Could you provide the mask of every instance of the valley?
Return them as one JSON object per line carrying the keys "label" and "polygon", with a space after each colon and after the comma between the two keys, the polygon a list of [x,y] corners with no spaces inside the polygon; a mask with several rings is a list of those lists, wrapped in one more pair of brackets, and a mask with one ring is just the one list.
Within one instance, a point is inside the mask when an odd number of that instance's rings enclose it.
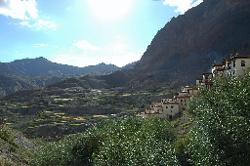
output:
{"label": "valley", "polygon": [[[78,25],[79,22],[97,21],[98,18],[93,19],[90,14],[80,20],[74,18],[84,15],[80,7],[85,5],[73,4],[62,9],[67,8],[67,14],[71,13],[70,24],[66,23],[61,27],[52,26],[49,21],[42,21],[43,26],[49,26],[55,30],[41,33],[40,40],[49,37],[50,44],[35,44],[29,45],[29,53],[38,54],[49,53],[44,56],[59,62],[67,62],[71,64],[83,65],[90,63],[95,65],[80,67],[53,62],[43,57],[33,58],[26,58],[9,62],[0,63],[0,166],[79,166],[83,165],[90,166],[138,166],[142,165],[149,166],[163,165],[172,166],[225,166],[244,166],[250,163],[250,18],[250,0],[206,0],[202,1],[193,1],[185,11],[174,10],[169,2],[163,1],[160,8],[168,6],[173,16],[155,35],[143,54],[139,51],[139,47],[146,39],[146,35],[153,32],[147,26],[139,28],[142,20],[157,27],[154,19],[138,15],[129,30],[123,31],[124,35],[116,35],[124,28],[128,29],[128,25],[115,27],[120,23],[115,17],[102,23]],[[120,3],[103,0],[101,7],[108,9],[113,5],[119,8]],[[19,18],[21,26],[33,27],[38,24],[28,24],[29,18]],[[6,1],[0,1],[0,16],[4,14],[2,8],[11,4]],[[36,36],[39,30],[34,30],[31,35],[33,42],[37,43]],[[41,24],[41,18],[26,11],[32,17]],[[107,11],[100,16],[112,17],[114,13]],[[121,0],[124,10],[130,0]],[[119,64],[94,63],[108,60]],[[127,43],[123,36],[135,37]],[[92,0],[87,4],[96,7]],[[138,60],[138,51],[143,56]],[[10,13],[6,19],[14,17]],[[68,18],[63,16],[58,22]],[[23,47],[31,43],[27,40]],[[133,51],[135,43],[139,46]],[[128,34],[130,30],[137,33]],[[127,65],[119,67],[128,61]],[[100,25],[107,26],[103,29]],[[25,37],[26,31],[22,31]],[[61,49],[59,45],[66,47]],[[38,0],[34,0],[35,5]],[[72,11],[71,7],[76,9]],[[151,9],[156,14],[155,10]]]}
{"label": "valley", "polygon": [[73,86],[69,88],[49,87],[42,90],[37,90],[23,91],[4,98],[1,100],[0,105],[1,115],[6,121],[7,125],[23,132],[28,136],[33,138],[38,137],[50,138],[61,137],[65,135],[76,133],[83,131],[88,127],[103,119],[117,117],[125,115],[136,114],[143,111],[150,104],[152,100],[158,100],[164,97],[171,95],[170,91],[167,86],[160,89],[156,89],[136,91],[129,91],[122,88],[106,89],[85,89],[79,86]]}

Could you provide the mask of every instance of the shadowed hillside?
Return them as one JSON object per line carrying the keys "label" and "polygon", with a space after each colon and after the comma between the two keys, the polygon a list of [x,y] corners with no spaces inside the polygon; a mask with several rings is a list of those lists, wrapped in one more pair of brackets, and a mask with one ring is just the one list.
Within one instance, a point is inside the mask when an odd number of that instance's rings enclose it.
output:
{"label": "shadowed hillside", "polygon": [[148,47],[141,60],[136,67],[134,78],[143,82],[147,82],[148,79],[159,81],[167,81],[180,80],[178,81],[188,83],[196,79],[201,72],[207,71],[213,62],[220,60],[229,54],[236,51],[245,52],[250,52],[250,0],[206,0],[198,6],[189,10],[183,15],[174,18],[161,29],[156,35],[152,42]]}

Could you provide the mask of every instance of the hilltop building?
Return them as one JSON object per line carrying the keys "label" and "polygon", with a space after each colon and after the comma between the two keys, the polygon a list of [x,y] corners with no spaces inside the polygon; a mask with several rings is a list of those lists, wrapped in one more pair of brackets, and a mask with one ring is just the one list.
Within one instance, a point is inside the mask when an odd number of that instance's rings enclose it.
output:
{"label": "hilltop building", "polygon": [[182,88],[180,92],[171,99],[163,99],[159,102],[156,102],[151,105],[141,114],[138,116],[155,116],[172,120],[173,119],[180,115],[182,112],[187,110],[187,102],[191,99],[198,94],[200,89],[203,88],[211,89],[212,85],[213,87],[214,78],[218,77],[235,76],[239,76],[243,75],[248,71],[250,71],[250,56],[241,56],[238,54],[235,55],[230,58],[225,60],[224,63],[220,64],[214,64],[212,67],[211,73],[203,73],[201,79],[196,80],[196,85],[194,86],[186,86]]}
{"label": "hilltop building", "polygon": [[180,93],[179,93],[171,99],[163,99],[159,102],[155,102],[150,105],[140,116],[144,116],[142,117],[149,116],[154,116],[171,120],[179,116],[182,112],[186,110],[186,105],[189,100],[194,96],[198,94],[198,89],[196,86],[190,87],[192,86],[187,86],[183,87]]}
{"label": "hilltop building", "polygon": [[183,91],[177,94],[179,95],[175,96],[174,95],[174,99],[178,102],[180,107],[179,106],[180,110],[181,111],[185,111],[186,110],[186,106],[187,102],[191,97],[191,95],[187,92],[183,92]]}
{"label": "hilltop building", "polygon": [[230,75],[236,76],[240,76],[245,74],[248,70],[249,72],[250,66],[250,57],[244,56],[236,56],[232,58],[231,57],[229,64],[229,68],[226,68],[226,69]]}
{"label": "hilltop building", "polygon": [[225,69],[225,65],[223,64],[214,64],[212,68],[212,71],[213,77],[224,77],[225,75],[225,71],[224,73]]}
{"label": "hilltop building", "polygon": [[196,80],[196,86],[198,89],[199,91],[201,87],[204,87],[210,89],[213,84],[213,73],[204,73],[203,72],[202,77],[203,78]]}
{"label": "hilltop building", "polygon": [[162,100],[162,112],[161,117],[166,118],[172,120],[172,119],[177,117],[180,113],[180,106],[178,102],[172,99],[166,99]]}
{"label": "hilltop building", "polygon": [[214,65],[212,69],[213,77],[218,77],[218,76],[222,77],[227,76],[238,76],[236,77],[243,75],[248,71],[250,71],[250,56],[245,56],[238,54],[236,54],[230,58],[225,60],[223,64],[220,64]]}

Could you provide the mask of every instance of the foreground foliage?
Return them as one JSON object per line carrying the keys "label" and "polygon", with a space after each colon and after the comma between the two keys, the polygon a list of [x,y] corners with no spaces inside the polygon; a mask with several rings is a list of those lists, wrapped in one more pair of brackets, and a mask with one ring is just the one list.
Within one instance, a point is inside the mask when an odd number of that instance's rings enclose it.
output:
{"label": "foreground foliage", "polygon": [[204,165],[208,166],[219,165],[231,165],[238,166],[249,165],[250,161],[250,74],[249,74],[242,78],[225,78],[215,81],[215,84],[211,90],[203,90],[199,96],[192,102],[191,107],[197,119],[196,125],[192,131],[188,148],[195,165]]}
{"label": "foreground foliage", "polygon": [[90,129],[86,133],[68,137],[56,143],[51,143],[40,150],[33,162],[33,165],[107,165],[167,165],[174,166],[179,165],[176,157],[174,148],[172,145],[175,138],[170,125],[167,121],[156,119],[149,119],[145,120],[140,118],[125,118],[120,120],[110,121],[95,128]]}
{"label": "foreground foliage", "polygon": [[139,165],[152,166],[158,165],[175,166],[181,165],[186,166],[242,166],[249,165],[250,161],[250,73],[244,77],[238,78],[233,77],[229,78],[222,78],[215,81],[212,89],[204,89],[200,91],[199,95],[190,102],[189,107],[194,120],[186,122],[184,126],[176,124],[175,128],[181,131],[189,126],[188,131],[183,133],[177,131],[173,132],[173,129],[169,122],[161,119],[145,119],[132,117],[118,118],[114,120],[108,120],[92,128],[81,134],[73,135],[67,137],[57,142],[53,142],[39,149],[32,162],[32,165],[39,166],[46,166],[48,165],[59,166],[69,165],[76,166],[84,165],[89,166],[96,165],[135,166]]}
{"label": "foreground foliage", "polygon": [[21,133],[15,130],[11,129],[4,124],[1,124],[0,127],[0,166],[17,166],[21,165],[24,166],[28,165],[29,162],[32,156],[32,154],[34,150],[34,144],[23,136]]}

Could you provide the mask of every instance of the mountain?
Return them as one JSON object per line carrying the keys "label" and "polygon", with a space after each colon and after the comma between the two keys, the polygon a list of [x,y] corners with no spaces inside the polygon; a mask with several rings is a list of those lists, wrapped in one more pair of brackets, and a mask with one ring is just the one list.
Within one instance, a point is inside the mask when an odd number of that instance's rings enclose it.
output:
{"label": "mountain", "polygon": [[237,52],[246,54],[250,54],[250,0],[205,0],[199,5],[189,10],[183,15],[174,18],[163,27],[155,36],[140,60],[134,64],[130,70],[126,70],[130,65],[122,70],[113,73],[109,75],[95,77],[95,79],[100,81],[104,84],[110,85],[111,87],[124,86],[136,89],[145,88],[149,88],[168,85],[172,88],[177,88],[184,85],[194,83],[196,79],[200,77],[201,73],[210,71],[212,64],[216,62],[220,62],[231,54]]}
{"label": "mountain", "polygon": [[[212,64],[216,62],[220,62],[232,53],[239,53],[250,54],[250,0],[205,0],[199,5],[189,10],[183,15],[174,18],[163,27],[155,36],[140,60],[134,64],[132,64],[132,68],[128,67],[124,67],[124,69],[113,73],[109,75],[97,76],[91,80],[96,80],[95,83],[101,82],[100,86],[107,85],[111,87],[124,86],[136,89],[145,88],[149,88],[168,85],[172,88],[177,88],[184,85],[194,83],[196,79],[200,77],[201,73],[210,71]],[[89,79],[87,76],[82,79]],[[125,68],[131,68],[128,70]]]}
{"label": "mountain", "polygon": [[34,59],[29,59],[17,60],[13,62],[7,63],[0,63],[0,96],[5,96],[18,91],[22,90],[26,90],[42,88],[49,85],[62,81],[67,78],[74,77],[84,76],[89,74],[94,75],[105,75],[121,69],[116,66],[111,64],[106,64],[102,63],[97,65],[89,66],[81,68],[72,66],[54,63],[42,57]]}
{"label": "mountain", "polygon": [[33,59],[27,59],[17,60],[10,63],[0,63],[0,74],[3,75],[12,75],[37,77],[38,76],[79,76],[89,74],[95,74],[100,75],[109,74],[120,69],[116,66],[111,64],[108,65],[103,63],[97,65],[89,66],[81,68],[73,66],[66,65],[54,63],[42,57],[39,58]]}
{"label": "mountain", "polygon": [[126,65],[122,67],[122,70],[133,70],[137,64],[139,62],[137,61],[135,62],[133,62]]}
{"label": "mountain", "polygon": [[137,64],[135,68],[133,79],[134,82],[138,81],[147,84],[148,80],[155,82],[177,81],[181,84],[194,82],[195,79],[203,72],[207,72],[213,63],[220,61],[231,53],[236,51],[239,52],[250,53],[250,0],[203,0],[205,1],[196,7],[191,9],[184,14],[174,18],[161,29],[156,35],[148,47],[141,60]]}
{"label": "mountain", "polygon": [[[104,75],[92,76],[83,76],[80,80],[87,83],[87,87],[100,88],[120,87],[124,86],[136,89],[139,88],[150,88],[168,84],[172,88],[178,87],[182,85],[193,83],[199,77],[201,73],[209,71],[211,66],[215,62],[219,62],[230,54],[236,52],[247,54],[250,53],[250,0],[204,0],[204,2],[188,11],[183,15],[174,18],[169,22],[157,33],[145,52],[140,61],[115,72],[117,68],[113,66],[109,66],[112,70],[105,71]],[[12,64],[0,64],[0,71],[8,74],[10,69],[12,73],[19,75],[26,75],[33,76],[37,75],[44,76],[67,76],[71,77],[77,75],[83,75],[89,73],[98,73],[95,67],[77,68],[71,66],[55,64],[43,58],[39,58],[34,60],[26,60],[13,62]],[[99,64],[99,71],[103,71],[102,66],[105,64]],[[63,84],[69,85],[66,79]],[[71,78],[68,82],[72,82]]]}

